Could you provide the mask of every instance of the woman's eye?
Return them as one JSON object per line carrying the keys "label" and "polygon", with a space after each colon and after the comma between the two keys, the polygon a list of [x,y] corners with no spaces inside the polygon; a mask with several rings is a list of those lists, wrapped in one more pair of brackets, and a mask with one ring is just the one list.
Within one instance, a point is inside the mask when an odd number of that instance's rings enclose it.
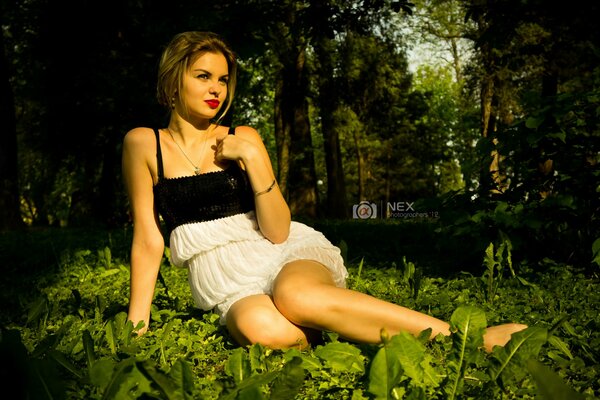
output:
{"label": "woman's eye", "polygon": [[220,78],[220,83],[224,85],[227,85],[228,83],[228,79],[226,78],[222,78],[221,80]]}
{"label": "woman's eye", "polygon": [[197,78],[205,80],[209,78],[208,75],[209,74],[199,74],[197,77]]}

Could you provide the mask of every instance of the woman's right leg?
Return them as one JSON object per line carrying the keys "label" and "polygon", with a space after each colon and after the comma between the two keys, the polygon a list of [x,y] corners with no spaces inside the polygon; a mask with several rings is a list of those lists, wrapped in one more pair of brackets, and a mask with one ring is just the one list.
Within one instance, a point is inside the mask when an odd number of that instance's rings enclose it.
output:
{"label": "woman's right leg", "polygon": [[304,349],[310,344],[317,341],[322,337],[320,331],[295,325],[284,317],[275,306],[270,296],[260,294],[246,297],[237,301],[230,307],[226,317],[226,325],[233,338],[242,346],[258,343],[273,349],[284,349],[293,347]]}

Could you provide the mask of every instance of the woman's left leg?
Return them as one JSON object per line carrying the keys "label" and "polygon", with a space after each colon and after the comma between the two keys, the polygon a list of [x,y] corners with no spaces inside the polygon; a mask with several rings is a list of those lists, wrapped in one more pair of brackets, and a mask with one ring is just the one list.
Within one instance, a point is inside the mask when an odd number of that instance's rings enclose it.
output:
{"label": "woman's left leg", "polygon": [[[432,316],[391,303],[360,292],[335,286],[329,270],[318,262],[307,260],[298,260],[285,265],[274,282],[273,301],[282,315],[298,326],[336,332],[342,337],[351,341],[365,343],[379,343],[381,339],[381,329],[385,328],[390,336],[403,331],[416,335],[428,328],[432,329],[431,337],[450,334],[448,323]],[[488,328],[484,338],[484,348],[490,352],[494,346],[506,344],[513,333],[525,329],[526,325],[509,323]]]}
{"label": "woman's left leg", "polygon": [[307,260],[298,260],[285,265],[274,282],[273,300],[280,312],[294,324],[322,330],[335,331],[347,340],[365,343],[380,343],[380,332],[383,327],[392,335],[402,331],[407,331],[415,335],[428,328],[432,328],[432,338],[440,333],[449,335],[448,323],[428,315],[388,302],[376,298],[360,292],[335,286],[329,270],[318,262]]}

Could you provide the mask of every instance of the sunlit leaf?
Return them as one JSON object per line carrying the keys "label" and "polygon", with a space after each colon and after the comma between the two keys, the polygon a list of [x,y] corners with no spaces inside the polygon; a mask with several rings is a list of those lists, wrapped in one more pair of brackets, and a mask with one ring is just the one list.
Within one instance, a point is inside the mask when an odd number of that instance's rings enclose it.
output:
{"label": "sunlit leaf", "polygon": [[566,384],[560,376],[549,369],[549,368],[533,358],[527,360],[527,368],[531,373],[537,384],[538,392],[543,399],[550,400],[586,400],[585,396],[577,392]]}
{"label": "sunlit leaf", "polygon": [[496,347],[492,354],[492,361],[489,370],[491,379],[495,381],[502,387],[514,380],[518,380],[524,376],[526,371],[525,366],[526,361],[532,358],[537,358],[541,348],[547,341],[547,329],[533,326],[513,334],[511,340],[503,347]]}
{"label": "sunlit leaf", "polygon": [[324,346],[320,346],[314,351],[315,355],[324,361],[326,365],[330,366],[332,369],[346,371],[364,372],[364,365],[361,357],[360,350],[350,344],[346,343],[337,342],[327,344]]}

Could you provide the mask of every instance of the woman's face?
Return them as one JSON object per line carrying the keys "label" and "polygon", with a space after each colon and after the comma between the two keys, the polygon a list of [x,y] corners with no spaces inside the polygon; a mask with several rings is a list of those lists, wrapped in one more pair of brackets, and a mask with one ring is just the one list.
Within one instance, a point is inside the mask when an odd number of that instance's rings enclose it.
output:
{"label": "woman's face", "polygon": [[198,118],[211,119],[215,117],[223,105],[227,97],[229,71],[226,59],[222,53],[207,52],[200,56],[191,66],[185,75],[183,81],[182,95],[180,96],[180,100],[183,104],[189,116]]}

